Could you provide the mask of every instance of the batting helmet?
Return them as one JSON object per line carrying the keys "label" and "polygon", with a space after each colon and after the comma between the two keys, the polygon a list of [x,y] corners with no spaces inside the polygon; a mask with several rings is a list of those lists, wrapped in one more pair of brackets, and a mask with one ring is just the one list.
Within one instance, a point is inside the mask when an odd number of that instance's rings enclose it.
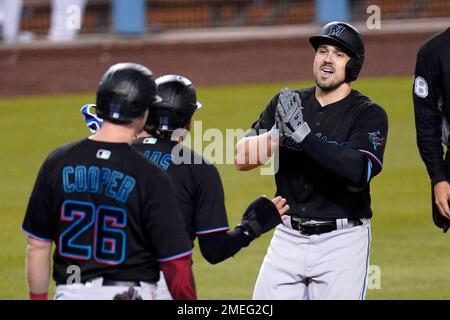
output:
{"label": "batting helmet", "polygon": [[151,70],[141,65],[133,63],[119,63],[110,67],[103,76],[101,80],[97,91],[96,108],[96,112],[99,117],[117,123],[128,123],[140,116],[154,103],[160,100],[156,89],[155,78]]}
{"label": "batting helmet", "polygon": [[154,134],[157,132],[162,133],[170,133],[179,128],[186,128],[194,112],[203,106],[197,100],[195,88],[190,80],[184,77],[177,75],[166,75],[156,79],[158,93],[162,100],[152,105],[145,129],[147,131]]}
{"label": "batting helmet", "polygon": [[321,44],[330,44],[338,47],[341,49],[351,57],[346,66],[346,81],[349,82],[356,80],[364,62],[365,49],[363,40],[361,35],[357,29],[348,23],[338,21],[334,21],[325,25],[322,29],[320,35],[310,37],[309,41],[316,51]]}

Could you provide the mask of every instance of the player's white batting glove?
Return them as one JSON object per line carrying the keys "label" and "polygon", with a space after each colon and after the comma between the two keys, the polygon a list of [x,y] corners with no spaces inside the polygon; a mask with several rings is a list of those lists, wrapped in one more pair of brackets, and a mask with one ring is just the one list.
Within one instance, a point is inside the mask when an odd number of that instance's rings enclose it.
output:
{"label": "player's white batting glove", "polygon": [[94,104],[86,104],[85,106],[84,104],[80,110],[80,112],[83,114],[85,122],[92,134],[94,134],[99,131],[103,123],[102,119],[97,117],[97,115],[91,109],[95,109],[96,105]]}
{"label": "player's white batting glove", "polygon": [[281,131],[285,137],[289,137],[300,144],[311,131],[307,123],[304,121],[303,116],[301,102],[299,95],[295,92],[287,88],[285,88],[280,91],[276,113],[278,114],[281,121]]}

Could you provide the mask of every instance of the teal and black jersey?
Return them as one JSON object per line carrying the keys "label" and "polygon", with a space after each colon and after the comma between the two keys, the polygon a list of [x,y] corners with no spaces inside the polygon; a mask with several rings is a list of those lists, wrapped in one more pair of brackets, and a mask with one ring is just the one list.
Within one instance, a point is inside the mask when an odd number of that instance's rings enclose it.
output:
{"label": "teal and black jersey", "polygon": [[157,164],[167,172],[175,187],[175,192],[172,200],[177,202],[182,216],[191,239],[193,241],[197,235],[203,235],[227,231],[229,230],[224,200],[224,192],[220,176],[217,168],[200,155],[196,153],[186,146],[168,139],[160,139],[153,137],[136,139],[133,143],[133,147],[143,153],[147,159]]}
{"label": "teal and black jersey", "polygon": [[47,158],[41,168],[31,195],[23,224],[23,230],[33,238],[55,242],[53,277],[57,284],[66,284],[70,273],[68,267],[79,266],[82,283],[98,276],[110,280],[156,282],[159,277],[159,261],[165,261],[191,253],[192,247],[177,206],[173,200],[174,188],[167,174],[126,143],[109,143],[85,139],[56,149]]}
{"label": "teal and black jersey", "polygon": [[[315,87],[296,90],[300,97],[304,119],[312,131],[300,144],[287,137],[281,141],[279,153],[279,169],[275,176],[277,188],[277,194],[286,198],[290,208],[287,214],[307,218],[319,219],[356,218],[368,218],[372,216],[369,184],[371,179],[381,171],[383,166],[383,157],[387,139],[388,123],[386,112],[378,105],[354,89],[343,99],[322,107],[315,96]],[[254,134],[259,134],[271,129],[275,123],[275,114],[278,98],[278,93],[268,104],[258,119],[252,126]]]}

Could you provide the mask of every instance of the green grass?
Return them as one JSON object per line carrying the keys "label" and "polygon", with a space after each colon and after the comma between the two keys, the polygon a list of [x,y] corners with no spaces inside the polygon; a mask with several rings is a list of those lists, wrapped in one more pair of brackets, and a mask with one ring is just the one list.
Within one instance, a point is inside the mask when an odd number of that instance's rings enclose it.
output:
{"label": "green grass", "polygon": [[[381,271],[381,290],[368,290],[367,299],[450,299],[450,293],[447,272],[450,266],[450,251],[448,247],[448,234],[444,234],[432,224],[429,181],[415,145],[415,135],[411,97],[411,78],[376,78],[359,80],[354,86],[384,107],[388,114],[390,123],[387,147],[383,172],[372,183],[372,194],[373,204],[371,264],[379,266]],[[5,99],[0,101],[0,125],[2,144],[0,160],[0,171],[2,182],[0,193],[2,222],[0,226],[0,299],[24,299],[27,295],[24,273],[25,238],[20,229],[29,194],[39,167],[50,150],[66,142],[84,137],[88,134],[78,110],[82,104],[93,101],[93,94]],[[207,263],[196,249],[194,256],[194,268],[199,299],[250,299],[258,271],[271,237],[270,233],[258,239],[234,257],[214,266]],[[203,130],[210,128],[248,128],[257,117],[273,94],[283,86],[298,87],[311,84],[301,83],[278,84],[209,88],[199,88],[198,95],[204,106],[196,115],[195,119],[204,121]],[[224,186],[230,226],[236,225],[242,212],[250,201],[261,194],[272,195],[275,190],[273,176],[261,176],[258,170],[247,172],[237,172],[232,165],[218,165]]]}

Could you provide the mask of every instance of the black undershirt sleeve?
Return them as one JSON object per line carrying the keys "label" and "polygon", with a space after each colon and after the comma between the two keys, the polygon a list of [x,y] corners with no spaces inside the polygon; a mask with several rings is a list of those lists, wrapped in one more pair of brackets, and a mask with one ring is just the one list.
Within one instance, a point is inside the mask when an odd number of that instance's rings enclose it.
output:
{"label": "black undershirt sleeve", "polygon": [[209,263],[214,264],[218,263],[232,256],[238,252],[242,248],[248,246],[251,240],[247,235],[245,235],[240,227],[238,227],[232,231],[227,231],[217,232],[206,234],[198,235],[198,239],[201,252],[203,256]]}
{"label": "black undershirt sleeve", "polygon": [[303,149],[316,161],[323,167],[332,173],[343,178],[352,186],[361,188],[364,187],[367,181],[367,157],[361,152],[352,148],[328,143],[313,135],[309,134],[303,142]]}
{"label": "black undershirt sleeve", "polygon": [[381,107],[373,105],[361,110],[355,119],[348,143],[345,145],[341,145],[329,143],[310,133],[305,139],[302,144],[304,151],[324,168],[333,174],[344,179],[351,191],[360,191],[366,187],[371,179],[378,174],[382,170],[383,158],[387,138],[388,126],[388,121],[386,113]]}

